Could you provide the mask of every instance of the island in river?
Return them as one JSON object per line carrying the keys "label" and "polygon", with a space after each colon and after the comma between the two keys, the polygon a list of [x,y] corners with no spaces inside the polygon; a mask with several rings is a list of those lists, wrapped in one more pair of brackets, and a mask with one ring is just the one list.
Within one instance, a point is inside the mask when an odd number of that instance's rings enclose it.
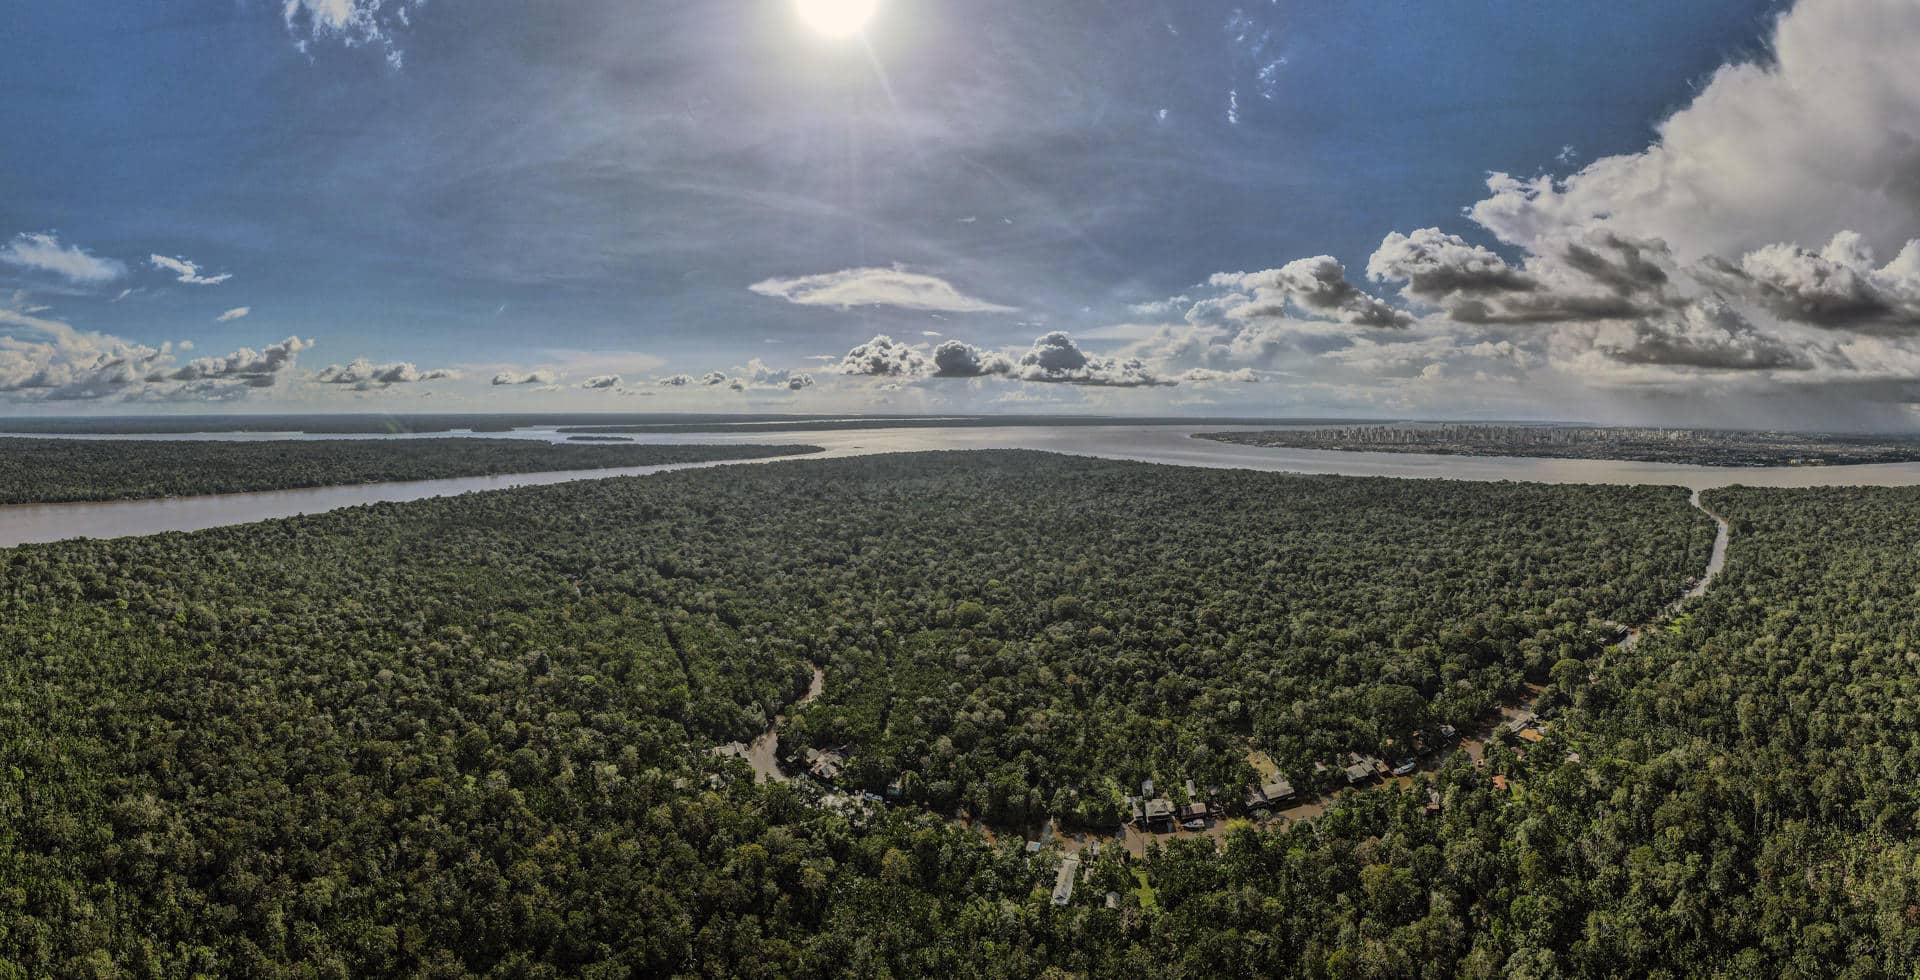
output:
{"label": "island in river", "polygon": [[567,445],[521,439],[453,439],[265,441],[261,442],[97,440],[0,438],[0,504],[98,501],[247,492],[383,482],[759,459],[817,453],[820,447],[808,445]]}
{"label": "island in river", "polygon": [[1479,456],[1508,456],[1562,459],[1587,459],[1734,467],[1795,466],[1920,462],[1920,439],[1904,436],[1543,425],[1446,425],[1382,425],[1200,433],[1198,437],[1229,443],[1273,448]]}

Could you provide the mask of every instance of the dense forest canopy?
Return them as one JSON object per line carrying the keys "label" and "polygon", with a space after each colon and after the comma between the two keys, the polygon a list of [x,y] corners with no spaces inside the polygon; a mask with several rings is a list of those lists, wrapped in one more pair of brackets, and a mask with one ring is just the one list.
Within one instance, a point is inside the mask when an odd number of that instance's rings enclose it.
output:
{"label": "dense forest canopy", "polygon": [[1920,462],[1920,439],[1890,435],[1816,434],[1748,431],[1542,425],[1445,424],[1441,425],[1376,425],[1201,433],[1202,438],[1253,446],[1324,450],[1598,459],[1720,466],[1777,466]]}
{"label": "dense forest canopy", "polygon": [[[1605,649],[1601,621],[1650,617],[1703,562],[1712,527],[1678,491],[1286,477],[998,452],[779,463],[384,505],[194,534],[13,548],[0,561],[0,975],[729,975],[1516,976],[1906,976],[1920,954],[1920,714],[1913,643],[1920,626],[1920,491],[1719,491],[1708,502],[1737,525],[1728,575],[1630,652]],[[1139,772],[1234,776],[1225,760],[1256,743],[1291,761],[1379,738],[1391,726],[1477,710],[1526,676],[1544,682],[1545,741],[1490,744],[1483,769],[1458,756],[1408,787],[1348,794],[1312,823],[1234,826],[1221,842],[1183,838],[1128,864],[1114,848],[1086,858],[1078,898],[1048,902],[1058,856],[949,824],[931,784],[947,779],[962,803],[1051,808],[1030,786],[1073,790]],[[712,746],[751,734],[804,689],[814,663],[828,667],[828,693],[797,721],[803,739],[847,739],[855,784],[926,768],[915,802],[889,807],[824,807],[810,783],[760,785]]]}
{"label": "dense forest canopy", "polygon": [[752,459],[819,452],[819,447],[796,445],[714,445],[576,446],[521,439],[194,441],[85,440],[0,437],[0,504],[111,500],[285,489],[364,483]]}
{"label": "dense forest canopy", "polygon": [[[772,481],[753,481],[737,512],[707,526],[700,552],[751,551],[724,578],[761,577],[743,592],[799,594],[840,610],[823,627],[837,632],[862,615],[879,626],[876,639],[853,634],[824,651],[833,684],[783,734],[818,749],[847,746],[850,779],[876,791],[902,776],[906,798],[1019,826],[1048,814],[1074,824],[1111,828],[1119,822],[1121,795],[1145,779],[1236,788],[1255,782],[1248,749],[1263,750],[1305,789],[1314,761],[1333,762],[1447,723],[1463,728],[1561,659],[1589,657],[1620,634],[1604,624],[1647,620],[1705,566],[1714,526],[1675,488],[1567,487],[1291,477],[1018,457],[1025,465],[985,468],[962,456],[948,464],[876,460],[873,479],[846,485],[824,500]],[[757,512],[767,551],[733,530]],[[832,513],[846,514],[837,535],[819,536]]]}

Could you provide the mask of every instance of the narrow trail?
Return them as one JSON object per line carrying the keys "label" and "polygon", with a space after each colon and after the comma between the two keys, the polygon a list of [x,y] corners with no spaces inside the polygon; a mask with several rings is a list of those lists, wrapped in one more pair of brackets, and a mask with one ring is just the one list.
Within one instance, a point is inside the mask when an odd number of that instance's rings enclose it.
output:
{"label": "narrow trail", "polygon": [[1695,489],[1690,496],[1690,504],[1715,521],[1718,529],[1706,571],[1698,583],[1687,594],[1683,600],[1703,597],[1724,568],[1730,543],[1731,529],[1730,523],[1721,515],[1704,505],[1700,490]]}
{"label": "narrow trail", "polygon": [[[1076,853],[1091,843],[1121,847],[1135,856],[1143,856],[1151,840],[1187,837],[1224,838],[1229,821],[1215,819],[1203,830],[1191,831],[1179,828],[1157,834],[1125,823],[1118,832],[1061,832],[1050,819],[1041,825],[1034,840],[1059,845],[1064,853]],[[1707,565],[1701,576],[1681,595],[1650,620],[1630,628],[1616,649],[1631,650],[1646,631],[1669,620],[1691,601],[1704,597],[1725,568],[1731,535],[1731,523],[1703,503],[1700,489],[1692,490],[1688,503],[1717,523],[1717,530]],[[1524,698],[1499,705],[1471,736],[1463,737],[1457,747],[1479,766],[1487,743],[1493,739],[1502,725],[1531,715],[1543,686],[1528,683]],[[735,743],[715,749],[718,753],[744,758],[752,765],[758,782],[793,780],[777,763],[778,732],[785,715],[776,718],[764,733],[749,744]],[[1302,797],[1292,806],[1273,809],[1271,820],[1290,824],[1317,819],[1339,795],[1413,785],[1413,775],[1389,778],[1320,795]],[[816,667],[808,694],[788,710],[795,710],[820,697],[824,687],[824,671]],[[976,829],[991,840],[997,836],[990,826],[961,817],[955,823]],[[1418,771],[1430,771],[1453,753],[1442,750],[1422,762]]]}
{"label": "narrow trail", "polygon": [[1729,521],[1703,504],[1700,490],[1694,489],[1690,495],[1689,504],[1716,522],[1717,530],[1706,569],[1700,578],[1679,598],[1670,604],[1653,619],[1630,629],[1619,647],[1624,650],[1631,650],[1636,646],[1644,632],[1670,619],[1690,601],[1704,597],[1724,569],[1730,544],[1731,528]]}

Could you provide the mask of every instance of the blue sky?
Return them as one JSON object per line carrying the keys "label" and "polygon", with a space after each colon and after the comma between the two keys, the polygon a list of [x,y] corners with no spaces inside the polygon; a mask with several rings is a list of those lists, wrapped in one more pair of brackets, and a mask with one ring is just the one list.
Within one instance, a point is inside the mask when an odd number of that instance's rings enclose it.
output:
{"label": "blue sky", "polygon": [[[1712,421],[1764,411],[1837,423],[1906,424],[1920,281],[1901,264],[1920,198],[1898,135],[1916,130],[1910,3],[1868,0],[1846,21],[1841,0],[1576,3],[883,1],[857,37],[823,38],[784,0],[669,5],[610,0],[205,0],[153,5],[70,0],[0,11],[0,243],[0,412],[232,410],[953,410],[1422,415]],[[1435,262],[1520,277],[1438,288]],[[1865,294],[1856,305],[1790,292],[1809,283]],[[1666,271],[1630,286],[1591,265]],[[1851,153],[1850,168],[1822,165],[1821,152]]]}

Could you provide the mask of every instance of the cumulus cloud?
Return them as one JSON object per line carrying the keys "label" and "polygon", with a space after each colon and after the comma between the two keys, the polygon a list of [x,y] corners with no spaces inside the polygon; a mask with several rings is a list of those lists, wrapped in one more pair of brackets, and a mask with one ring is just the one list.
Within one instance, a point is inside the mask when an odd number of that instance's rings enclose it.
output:
{"label": "cumulus cloud", "polygon": [[1624,364],[1679,366],[1723,371],[1804,370],[1814,365],[1804,348],[1759,332],[1739,311],[1721,300],[1709,299],[1688,305],[1672,317],[1657,320],[1615,321],[1598,326],[1591,340],[1595,351]]}
{"label": "cumulus cloud", "polygon": [[1368,260],[1368,277],[1375,282],[1404,282],[1402,293],[1406,298],[1442,307],[1457,299],[1472,299],[1505,293],[1527,293],[1537,288],[1534,280],[1489,249],[1432,227],[1407,234],[1391,232]]}
{"label": "cumulus cloud", "polygon": [[870,340],[851,349],[842,359],[838,369],[839,373],[847,375],[886,377],[920,377],[930,373],[930,362],[921,348],[898,342],[886,335],[877,335]]}
{"label": "cumulus cloud", "polygon": [[459,379],[460,372],[447,369],[422,370],[410,362],[376,364],[364,358],[358,358],[346,365],[333,365],[323,369],[314,376],[314,381],[319,384],[348,386],[357,391],[370,391],[383,389],[395,385],[410,384]]}
{"label": "cumulus cloud", "polygon": [[658,385],[669,387],[686,387],[694,384],[695,380],[691,376],[684,374],[678,374],[657,379]]}
{"label": "cumulus cloud", "polygon": [[1005,375],[1011,373],[1014,367],[1012,359],[1003,354],[988,351],[957,340],[948,340],[935,347],[932,353],[933,374],[937,377],[958,378],[971,378],[992,375]]}
{"label": "cumulus cloud", "polygon": [[166,377],[175,381],[223,381],[239,383],[251,388],[264,388],[273,386],[281,375],[293,368],[298,354],[313,347],[313,343],[293,335],[280,342],[258,350],[244,347],[224,356],[193,359]]}
{"label": "cumulus cloud", "polygon": [[1503,240],[1523,247],[1601,224],[1632,237],[1664,239],[1688,264],[1710,255],[1738,255],[1775,242],[1821,242],[1842,228],[1858,230],[1870,244],[1891,251],[1920,227],[1920,170],[1916,170],[1916,146],[1920,144],[1920,74],[1910,70],[1913,51],[1920,45],[1920,8],[1906,0],[1801,0],[1778,19],[1767,56],[1719,69],[1689,104],[1660,124],[1657,139],[1643,151],[1597,160],[1570,176],[1523,180],[1497,173],[1490,179],[1491,196],[1472,207],[1471,216]]}
{"label": "cumulus cloud", "polygon": [[204,276],[197,264],[184,258],[170,257],[152,253],[149,258],[149,264],[154,268],[174,275],[178,283],[193,285],[218,285],[231,279],[231,274],[223,274],[216,276]]}
{"label": "cumulus cloud", "polygon": [[527,372],[503,371],[494,375],[490,383],[494,386],[536,385],[543,388],[557,384],[560,377],[556,372],[546,369],[536,369]]}
{"label": "cumulus cloud", "polygon": [[1183,382],[1197,384],[1228,383],[1255,383],[1259,381],[1258,373],[1249,368],[1242,368],[1234,370],[1219,370],[1203,368],[1192,368],[1182,373],[1178,379]]}
{"label": "cumulus cloud", "polygon": [[586,390],[605,390],[617,388],[622,384],[622,376],[615,374],[589,377],[578,386]]}
{"label": "cumulus cloud", "polygon": [[62,244],[54,232],[20,233],[0,249],[0,262],[34,272],[54,274],[78,285],[98,285],[119,278],[125,274],[127,268],[119,261],[95,256],[81,247]]}
{"label": "cumulus cloud", "polygon": [[183,365],[176,363],[176,352],[191,346],[166,344],[155,347],[77,329],[66,323],[0,307],[0,398],[16,401],[163,400],[226,401],[241,398],[253,390],[269,388],[294,368],[297,354],[313,345],[295,336],[259,351],[245,347],[225,356],[196,359]]}
{"label": "cumulus cloud", "polygon": [[1248,273],[1220,273],[1208,280],[1211,287],[1233,290],[1240,295],[1230,298],[1221,312],[1236,319],[1285,316],[1288,303],[1309,314],[1357,326],[1374,327],[1403,327],[1412,321],[1411,315],[1361,289],[1347,278],[1343,264],[1331,256],[1322,255],[1293,261],[1277,269]]}
{"label": "cumulus cloud", "polygon": [[744,376],[734,378],[730,383],[738,390],[759,389],[797,391],[812,387],[815,383],[811,375],[788,370],[771,368],[758,359],[751,359],[743,371]]}
{"label": "cumulus cloud", "polygon": [[1826,328],[1874,329],[1920,327],[1920,240],[1908,241],[1896,258],[1885,266],[1876,269],[1872,252],[1857,233],[1843,230],[1818,253],[1790,244],[1771,244],[1746,254],[1736,263],[1714,257],[1703,263],[1706,277],[1746,297],[1779,318]]}
{"label": "cumulus cloud", "polygon": [[1176,383],[1162,378],[1141,360],[1092,357],[1080,350],[1065,332],[1053,331],[1037,339],[1031,349],[1019,359],[1014,375],[1022,380],[1039,383],[1057,383],[1088,386],[1129,388],[1171,385]]}
{"label": "cumulus cloud", "polygon": [[218,322],[224,323],[234,321],[248,316],[251,312],[251,308],[247,306],[243,306],[230,309],[224,312],[214,319]]}
{"label": "cumulus cloud", "polygon": [[[1224,272],[1170,300],[1133,306],[1135,317],[1170,319],[1143,333],[1129,324],[1119,361],[1141,364],[1148,376],[1200,383],[1247,375],[1288,380],[1291,389],[1405,409],[1443,388],[1486,405],[1503,388],[1525,404],[1625,386],[1664,386],[1664,394],[1804,392],[1825,384],[1862,397],[1914,402],[1920,363],[1920,75],[1905,68],[1920,41],[1920,9],[1907,0],[1800,0],[1778,21],[1768,57],[1724,68],[1638,152],[1594,161],[1567,177],[1491,175],[1488,197],[1466,210],[1485,240],[1464,229],[1425,228],[1387,234],[1365,264],[1365,289],[1334,257],[1317,255],[1258,272]],[[1017,364],[1016,375],[1071,377],[1096,361],[1063,338],[1043,338]]]}
{"label": "cumulus cloud", "polygon": [[91,400],[130,393],[145,383],[148,375],[169,363],[171,351],[77,330],[66,323],[0,308],[0,395],[12,400]]}
{"label": "cumulus cloud", "polygon": [[1434,227],[1407,234],[1390,233],[1368,261],[1368,276],[1375,281],[1403,283],[1402,294],[1411,301],[1441,308],[1454,320],[1465,323],[1557,323],[1656,316],[1679,305],[1683,301],[1670,291],[1672,259],[1663,241],[1636,240],[1602,229],[1588,230],[1575,239],[1542,242],[1522,266],[1514,266],[1489,249]]}
{"label": "cumulus cloud", "polygon": [[959,313],[1013,312],[1013,308],[969,296],[944,279],[896,268],[856,268],[830,273],[786,279],[768,279],[748,287],[752,292],[801,305],[847,308],[863,306],[887,306],[910,310]]}
{"label": "cumulus cloud", "polygon": [[945,341],[930,352],[922,345],[910,345],[880,334],[850,350],[837,367],[840,374],[913,380],[933,378],[958,379],[999,376],[1022,381],[1104,387],[1143,387],[1175,384],[1140,359],[1095,357],[1081,350],[1066,333],[1055,331],[1038,338],[1029,350],[1018,359],[955,340]]}
{"label": "cumulus cloud", "polygon": [[729,379],[725,373],[717,371],[711,371],[702,376],[700,380],[702,385],[710,387],[726,384]]}

